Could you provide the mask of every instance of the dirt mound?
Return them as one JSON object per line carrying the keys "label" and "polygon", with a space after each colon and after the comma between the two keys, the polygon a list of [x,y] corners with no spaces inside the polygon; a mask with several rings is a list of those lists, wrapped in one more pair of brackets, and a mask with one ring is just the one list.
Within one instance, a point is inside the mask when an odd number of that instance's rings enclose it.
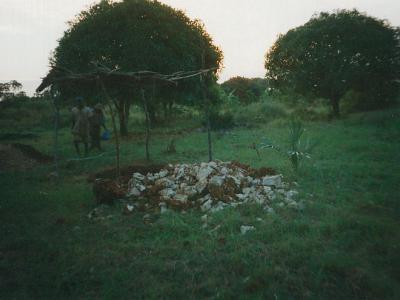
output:
{"label": "dirt mound", "polygon": [[156,173],[163,169],[166,166],[159,164],[136,163],[130,166],[122,167],[120,170],[120,177],[116,179],[116,168],[109,168],[93,174],[89,175],[88,180],[89,182],[93,183],[93,192],[95,196],[96,202],[100,204],[112,204],[115,200],[119,199],[124,198],[128,189],[128,183],[134,173],[139,173],[143,174]]}
{"label": "dirt mound", "polygon": [[[133,173],[139,173],[143,174],[152,173],[156,173],[163,169],[166,165],[158,164],[135,163],[129,166],[123,167],[120,170],[120,177],[118,181],[122,184],[127,184],[131,178]],[[89,174],[88,181],[93,182],[98,179],[110,179],[114,180],[116,177],[116,168],[110,168],[103,170],[90,175]]]}
{"label": "dirt mound", "polygon": [[0,144],[0,171],[18,171],[31,169],[39,165],[51,162],[52,158],[40,152],[31,146],[17,143],[13,144]]}
{"label": "dirt mound", "polygon": [[52,157],[51,157],[40,152],[33,147],[32,146],[18,143],[15,143],[11,144],[12,147],[19,150],[20,151],[27,157],[35,160],[40,163],[48,163],[52,161]]}
{"label": "dirt mound", "polygon": [[250,176],[256,178],[260,178],[264,177],[268,175],[277,175],[278,173],[274,169],[266,167],[263,167],[259,169],[256,169],[252,168],[248,165],[241,163],[237,161],[233,161],[227,166],[230,168],[239,168],[245,170],[248,174]]}

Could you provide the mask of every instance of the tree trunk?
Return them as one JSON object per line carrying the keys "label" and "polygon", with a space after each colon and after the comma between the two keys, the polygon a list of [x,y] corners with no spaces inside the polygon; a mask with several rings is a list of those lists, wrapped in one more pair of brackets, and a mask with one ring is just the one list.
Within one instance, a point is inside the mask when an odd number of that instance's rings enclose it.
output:
{"label": "tree trunk", "polygon": [[168,116],[171,117],[172,115],[172,111],[174,103],[174,101],[170,101],[168,105]]}
{"label": "tree trunk", "polygon": [[147,103],[148,116],[150,120],[150,121],[152,124],[156,124],[157,123],[156,110],[154,105],[150,103]]}
{"label": "tree trunk", "polygon": [[128,129],[129,121],[130,110],[131,102],[128,100],[127,99],[124,103],[124,107],[125,119],[126,132],[128,133]]}
{"label": "tree trunk", "polygon": [[210,113],[210,109],[208,107],[207,110],[207,128],[208,146],[208,151],[209,161],[210,163],[213,159],[212,154],[212,148],[211,131]]}
{"label": "tree trunk", "polygon": [[331,100],[332,109],[333,117],[335,118],[339,118],[340,116],[339,98],[340,97],[332,97]]}
{"label": "tree trunk", "polygon": [[57,96],[53,96],[54,100],[53,101],[55,112],[54,127],[55,127],[54,146],[54,157],[55,167],[55,171],[58,177],[59,171],[58,163],[59,149],[58,141],[59,131],[59,122],[60,116],[58,102]]}
{"label": "tree trunk", "polygon": [[111,104],[109,102],[108,104],[109,108],[112,119],[113,129],[115,133],[115,138],[116,156],[116,174],[118,180],[120,176],[120,145],[119,136],[117,130],[117,126],[115,120],[115,115]]}
{"label": "tree trunk", "polygon": [[125,100],[119,100],[119,102],[117,106],[116,104],[117,111],[118,109],[119,127],[121,136],[127,136],[128,132],[128,125],[129,113],[130,105],[129,101],[124,99]]}
{"label": "tree trunk", "polygon": [[163,102],[164,119],[167,120],[168,118],[168,104],[165,102]]}
{"label": "tree trunk", "polygon": [[148,104],[145,96],[145,92],[142,88],[142,96],[143,106],[146,118],[146,138],[145,142],[146,158],[147,161],[150,161],[149,142],[150,140],[150,122],[151,122],[148,109]]}
{"label": "tree trunk", "polygon": [[128,133],[127,126],[126,122],[125,115],[124,113],[119,111],[119,127],[121,136],[126,136]]}

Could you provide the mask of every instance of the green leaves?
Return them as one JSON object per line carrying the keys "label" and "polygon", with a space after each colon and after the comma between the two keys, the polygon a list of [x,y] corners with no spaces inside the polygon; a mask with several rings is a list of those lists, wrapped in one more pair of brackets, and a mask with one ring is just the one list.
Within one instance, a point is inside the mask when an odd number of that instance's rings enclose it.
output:
{"label": "green leaves", "polygon": [[[117,66],[123,71],[138,71],[147,70],[165,74],[169,74],[179,71],[187,71],[205,68],[220,68],[222,60],[222,51],[214,46],[211,38],[200,22],[191,20],[182,12],[156,1],[138,0],[125,0],[120,2],[108,1],[102,1],[98,4],[93,5],[89,10],[83,12],[73,21],[69,23],[70,27],[62,37],[51,61],[53,66],[63,67],[77,73],[92,71],[92,61],[100,62],[110,68]],[[90,99],[102,96],[97,94],[97,88],[92,84],[82,82],[78,84],[65,84],[59,87],[65,98],[78,93]],[[175,89],[179,93],[188,93],[197,89],[192,88],[199,84],[199,80],[189,80],[180,84],[179,90],[172,87],[163,87],[157,92],[164,95],[157,99],[167,98],[173,92],[167,92],[171,89]],[[130,93],[132,97],[131,88],[124,82],[113,82],[106,87],[114,97],[125,97]],[[205,54],[205,61],[203,67],[202,62],[203,51]]]}
{"label": "green leaves", "polygon": [[264,149],[271,149],[275,150],[279,153],[288,158],[295,172],[297,172],[301,162],[305,158],[310,159],[314,148],[319,144],[315,141],[311,141],[308,137],[308,139],[304,140],[303,135],[305,131],[302,122],[292,119],[289,124],[288,139],[288,145],[286,149],[280,146],[276,145],[268,139],[264,137],[264,142],[260,143],[259,148]]}
{"label": "green leaves", "polygon": [[385,84],[399,77],[400,64],[399,59],[400,54],[399,50],[398,29],[391,27],[388,23],[360,13],[355,10],[351,11],[343,10],[331,14],[323,13],[314,17],[304,25],[291,30],[287,34],[280,36],[272,48],[267,52],[265,65],[267,70],[266,76],[274,87],[279,89],[290,88],[303,95],[324,98],[337,101],[349,90],[354,90],[373,97],[380,95],[375,101],[382,101],[391,96],[396,88],[394,84]]}

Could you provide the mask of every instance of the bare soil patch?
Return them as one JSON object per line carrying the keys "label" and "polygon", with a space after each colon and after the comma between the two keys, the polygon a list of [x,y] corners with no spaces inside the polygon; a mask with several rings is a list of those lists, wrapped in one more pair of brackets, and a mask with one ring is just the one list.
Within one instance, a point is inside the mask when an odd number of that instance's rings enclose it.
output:
{"label": "bare soil patch", "polygon": [[40,152],[32,146],[18,143],[12,144],[0,144],[0,171],[19,171],[28,170],[38,166],[38,165],[50,163],[53,159],[51,157]]}

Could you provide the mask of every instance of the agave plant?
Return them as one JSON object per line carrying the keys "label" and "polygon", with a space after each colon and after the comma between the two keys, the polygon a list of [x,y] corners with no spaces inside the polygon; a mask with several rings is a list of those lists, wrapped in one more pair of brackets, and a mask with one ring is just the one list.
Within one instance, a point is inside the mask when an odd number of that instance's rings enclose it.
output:
{"label": "agave plant", "polygon": [[277,145],[275,145],[266,138],[264,140],[259,146],[262,149],[267,149],[265,148],[273,149],[284,155],[288,157],[294,170],[297,171],[301,162],[303,158],[311,158],[311,154],[313,150],[318,144],[315,142],[311,142],[309,138],[305,140],[302,138],[305,131],[303,124],[300,121],[292,119],[289,125],[289,134],[288,139],[289,141],[287,149],[283,149]]}

